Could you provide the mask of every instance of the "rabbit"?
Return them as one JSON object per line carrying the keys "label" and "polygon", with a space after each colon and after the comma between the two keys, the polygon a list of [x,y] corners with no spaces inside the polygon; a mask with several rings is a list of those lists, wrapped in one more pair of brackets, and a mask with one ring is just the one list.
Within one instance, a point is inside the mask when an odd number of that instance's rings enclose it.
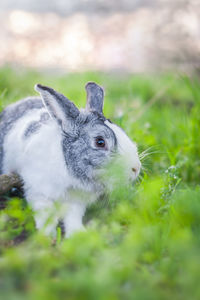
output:
{"label": "rabbit", "polygon": [[[134,181],[138,175],[141,167],[136,144],[132,142],[123,130],[103,115],[104,89],[92,81],[86,84],[87,99],[86,108],[80,110],[68,98],[51,88],[38,84],[34,87],[41,97],[29,97],[8,106],[0,115],[0,174],[8,174],[14,172],[20,175],[23,180],[25,197],[32,208],[35,215],[36,229],[43,230],[48,236],[55,229],[61,217],[65,227],[65,236],[69,237],[75,232],[84,229],[82,222],[87,206],[97,200],[104,191],[106,183],[102,184],[97,175],[99,169],[105,169],[107,164],[116,154],[129,160],[126,166],[130,179]],[[54,206],[58,201],[61,205],[59,212],[55,213]],[[54,213],[51,220],[48,224],[49,211],[52,207]]]}

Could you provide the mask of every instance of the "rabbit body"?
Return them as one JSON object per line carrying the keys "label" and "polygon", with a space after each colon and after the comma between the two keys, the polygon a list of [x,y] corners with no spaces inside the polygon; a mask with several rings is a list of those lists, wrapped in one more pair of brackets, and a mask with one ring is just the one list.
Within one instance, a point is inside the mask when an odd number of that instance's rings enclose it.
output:
{"label": "rabbit body", "polygon": [[[64,221],[66,236],[70,236],[74,232],[83,228],[82,219],[88,204],[96,200],[102,192],[102,185],[97,179],[98,171],[115,151],[131,153],[133,158],[130,162],[131,166],[135,171],[133,180],[139,174],[140,164],[136,147],[120,128],[106,120],[102,113],[103,103],[103,89],[94,83],[89,83],[86,88],[88,96],[86,109],[80,112],[72,102],[62,95],[49,88],[38,85],[35,89],[41,93],[41,98],[27,98],[7,107],[0,115],[0,174],[15,172],[19,174],[23,180],[25,197],[35,212],[36,225],[38,229],[44,229],[48,235],[55,229],[60,217]],[[60,209],[54,205],[57,201],[61,204]],[[53,209],[53,214],[50,222],[47,221]]]}

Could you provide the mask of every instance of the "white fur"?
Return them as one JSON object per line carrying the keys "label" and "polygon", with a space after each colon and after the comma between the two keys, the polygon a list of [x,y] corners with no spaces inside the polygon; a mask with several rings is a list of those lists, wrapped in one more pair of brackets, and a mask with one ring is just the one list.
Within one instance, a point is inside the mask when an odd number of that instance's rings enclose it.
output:
{"label": "white fur", "polygon": [[[130,139],[122,129],[115,124],[108,122],[110,121],[105,121],[105,124],[112,129],[116,136],[117,140],[119,154],[123,157],[127,164],[127,170],[129,173],[130,178],[135,179],[138,175],[140,171],[141,165],[138,155],[137,148],[136,144],[131,141]],[[135,172],[132,170],[134,168]]]}
{"label": "white fur", "polygon": [[[33,134],[30,138],[24,138],[24,132],[27,125],[30,121],[38,121],[42,110],[33,110],[15,123],[15,127],[10,131],[5,140],[4,146],[6,150],[4,161],[4,173],[13,172],[19,172],[26,184],[26,191],[31,198],[32,188],[34,191],[36,186],[40,194],[50,199],[59,198],[66,188],[66,186],[69,181],[69,176],[67,172],[61,147],[61,135],[60,130],[55,121],[51,120],[46,124],[43,125],[37,133]],[[47,110],[44,109],[43,112]]]}
{"label": "white fur", "polygon": [[[6,150],[4,160],[3,172],[6,173],[16,172],[23,178],[24,182],[25,197],[31,205],[36,213],[35,219],[37,228],[43,228],[49,216],[50,210],[54,209],[54,200],[64,204],[61,212],[67,224],[68,230],[66,235],[70,235],[79,228],[82,228],[82,218],[89,200],[84,199],[80,205],[80,199],[67,194],[69,189],[82,189],[90,191],[90,187],[86,186],[83,187],[80,182],[71,176],[68,171],[65,163],[61,145],[61,131],[56,121],[51,118],[47,124],[43,124],[38,133],[34,133],[30,138],[24,138],[24,132],[26,127],[29,122],[39,120],[42,112],[46,112],[45,108],[42,110],[33,110],[17,121],[14,128],[9,132],[5,139],[4,146]],[[74,205],[81,206],[81,212],[77,208],[77,216],[75,210],[71,208],[71,202],[74,202]],[[53,222],[51,224],[55,227],[60,215],[60,211],[59,214],[55,214]],[[48,235],[52,227],[47,226],[45,231]]]}

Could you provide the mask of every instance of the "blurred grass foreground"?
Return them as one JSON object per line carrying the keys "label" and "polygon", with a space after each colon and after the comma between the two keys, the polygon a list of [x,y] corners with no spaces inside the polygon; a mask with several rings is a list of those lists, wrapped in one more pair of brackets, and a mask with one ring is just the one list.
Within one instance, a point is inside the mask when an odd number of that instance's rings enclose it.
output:
{"label": "blurred grass foreground", "polygon": [[114,190],[107,202],[103,201],[89,208],[85,219],[87,231],[75,234],[71,239],[60,241],[59,236],[56,245],[50,239],[35,231],[33,217],[30,209],[22,199],[8,197],[6,207],[0,211],[0,300],[55,299],[153,299],[200,299],[200,189],[199,185],[200,171],[200,88],[199,79],[182,76],[167,75],[157,76],[131,75],[117,76],[90,72],[65,75],[45,75],[30,71],[15,71],[4,67],[0,72],[0,99],[1,109],[8,104],[28,95],[34,94],[33,87],[35,83],[39,82],[53,87],[66,95],[80,107],[85,104],[85,95],[84,86],[87,81],[94,80],[106,88],[105,115],[124,128],[131,138],[138,143],[144,168],[140,181],[135,184],[134,189],[119,187]]}

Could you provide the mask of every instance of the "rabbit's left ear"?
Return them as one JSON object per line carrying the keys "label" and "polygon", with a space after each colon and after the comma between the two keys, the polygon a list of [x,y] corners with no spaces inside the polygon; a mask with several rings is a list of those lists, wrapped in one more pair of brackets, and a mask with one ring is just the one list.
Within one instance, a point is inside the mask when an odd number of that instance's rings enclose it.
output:
{"label": "rabbit's left ear", "polygon": [[63,95],[57,92],[51,88],[38,84],[35,86],[35,90],[40,93],[44,104],[48,111],[51,117],[55,119],[63,128],[67,128],[67,125],[68,121],[72,121],[77,118],[80,112],[79,111],[77,107],[68,99]]}
{"label": "rabbit's left ear", "polygon": [[85,88],[86,88],[87,96],[86,110],[89,111],[95,111],[101,114],[103,113],[104,94],[104,91],[102,87],[98,85],[94,82],[88,82]]}

